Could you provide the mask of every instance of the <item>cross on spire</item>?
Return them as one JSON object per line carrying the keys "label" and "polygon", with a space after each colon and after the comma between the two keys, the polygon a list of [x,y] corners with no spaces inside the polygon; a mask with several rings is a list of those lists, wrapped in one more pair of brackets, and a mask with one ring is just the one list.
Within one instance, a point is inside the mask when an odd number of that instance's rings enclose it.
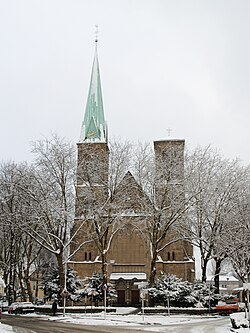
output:
{"label": "cross on spire", "polygon": [[168,137],[172,136],[171,135],[172,129],[171,128],[167,128]]}
{"label": "cross on spire", "polygon": [[98,42],[99,32],[98,26],[96,23],[95,28],[96,28],[95,33],[95,42],[97,43]]}

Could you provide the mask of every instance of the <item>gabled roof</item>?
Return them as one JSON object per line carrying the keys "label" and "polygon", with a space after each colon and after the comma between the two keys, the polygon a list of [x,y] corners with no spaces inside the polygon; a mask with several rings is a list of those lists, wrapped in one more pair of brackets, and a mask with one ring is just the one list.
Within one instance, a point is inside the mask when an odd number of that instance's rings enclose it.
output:
{"label": "gabled roof", "polygon": [[129,213],[131,215],[137,215],[135,214],[142,215],[140,214],[146,215],[149,210],[151,203],[148,197],[145,193],[140,185],[139,185],[130,171],[128,171],[117,188],[114,201],[116,209],[118,210],[120,214],[124,214],[125,215]]}

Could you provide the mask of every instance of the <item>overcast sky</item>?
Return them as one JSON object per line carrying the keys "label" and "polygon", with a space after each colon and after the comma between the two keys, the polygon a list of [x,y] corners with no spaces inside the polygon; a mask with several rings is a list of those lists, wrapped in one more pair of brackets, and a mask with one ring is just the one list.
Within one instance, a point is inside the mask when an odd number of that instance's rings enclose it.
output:
{"label": "overcast sky", "polygon": [[105,113],[108,124],[110,137],[119,137],[123,140],[146,141],[168,138],[167,128],[172,128],[171,136],[185,139],[189,147],[204,146],[210,144],[219,149],[224,156],[231,158],[240,157],[244,163],[250,163],[249,145],[250,141],[250,53],[250,0],[50,0],[0,0],[0,108],[1,112],[0,131],[0,152],[2,160],[31,160],[30,141],[55,133],[70,139],[73,143],[78,141],[86,103],[94,52],[95,24],[99,25],[99,40],[98,49]]}

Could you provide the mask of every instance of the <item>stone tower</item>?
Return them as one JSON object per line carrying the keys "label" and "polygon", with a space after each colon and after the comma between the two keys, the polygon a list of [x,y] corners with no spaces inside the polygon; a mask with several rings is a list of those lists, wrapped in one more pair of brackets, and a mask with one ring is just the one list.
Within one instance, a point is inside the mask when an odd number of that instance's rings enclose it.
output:
{"label": "stone tower", "polygon": [[[89,90],[81,132],[80,139],[77,145],[77,151],[78,155],[77,162],[77,177],[76,194],[75,217],[75,221],[72,235],[76,234],[75,239],[71,247],[71,254],[78,249],[73,258],[75,262],[74,269],[76,269],[81,276],[91,276],[94,271],[99,271],[99,266],[92,265],[86,269],[86,265],[82,265],[82,262],[92,262],[98,255],[98,250],[91,244],[90,246],[88,237],[91,233],[91,222],[84,224],[84,229],[80,227],[84,221],[90,221],[90,215],[102,205],[106,201],[107,197],[109,158],[109,151],[107,143],[107,128],[104,115],[104,111],[97,49],[97,39],[96,44],[91,76]],[[88,244],[83,247],[80,245],[85,243]],[[81,246],[82,250],[77,248]]]}
{"label": "stone tower", "polygon": [[[156,177],[156,199],[157,197],[159,207],[164,210],[166,207],[167,214],[166,219],[170,216],[178,216],[177,223],[185,219],[185,203],[184,180],[184,154],[185,140],[179,139],[169,139],[154,142]],[[158,262],[158,272],[160,270],[164,272],[174,274],[186,280],[192,281],[194,277],[193,249],[191,244],[189,242],[182,240],[178,240],[164,249],[161,253]],[[170,231],[167,241],[168,242],[178,237],[175,232],[170,230]]]}
{"label": "stone tower", "polygon": [[76,219],[80,218],[82,214],[86,215],[91,205],[96,204],[101,205],[106,199],[108,180],[109,156],[109,151],[107,143],[107,128],[104,115],[100,74],[97,50],[97,39],[96,41],[95,52],[87,102],[81,132],[80,140],[77,145],[78,151],[77,180],[77,188]]}

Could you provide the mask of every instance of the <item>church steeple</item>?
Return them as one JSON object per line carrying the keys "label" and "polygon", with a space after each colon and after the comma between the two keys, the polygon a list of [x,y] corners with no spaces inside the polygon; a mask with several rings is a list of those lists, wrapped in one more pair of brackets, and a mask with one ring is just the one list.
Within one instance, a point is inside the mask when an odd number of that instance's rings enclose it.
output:
{"label": "church steeple", "polygon": [[96,36],[95,44],[95,52],[90,83],[88,97],[81,132],[80,142],[90,142],[94,143],[101,142],[107,142],[107,128],[104,116],[104,112],[102,95],[100,74],[98,58],[97,50],[97,46],[98,40]]}

